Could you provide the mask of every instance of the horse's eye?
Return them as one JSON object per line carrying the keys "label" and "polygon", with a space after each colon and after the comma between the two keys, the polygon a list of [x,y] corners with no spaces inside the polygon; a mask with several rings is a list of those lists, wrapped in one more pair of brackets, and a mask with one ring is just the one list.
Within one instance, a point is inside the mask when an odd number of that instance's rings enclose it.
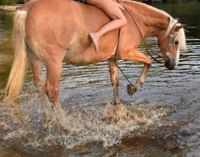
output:
{"label": "horse's eye", "polygon": [[177,45],[180,43],[177,41],[174,42],[176,46]]}

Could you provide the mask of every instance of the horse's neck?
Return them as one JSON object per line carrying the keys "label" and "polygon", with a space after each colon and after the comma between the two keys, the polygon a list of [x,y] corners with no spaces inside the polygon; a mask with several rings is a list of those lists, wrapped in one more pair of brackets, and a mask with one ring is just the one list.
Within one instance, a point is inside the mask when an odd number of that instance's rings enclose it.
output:
{"label": "horse's neck", "polygon": [[143,36],[151,36],[158,35],[158,33],[162,30],[167,30],[170,20],[170,15],[166,13],[165,12],[150,6],[139,2],[125,2],[127,7],[131,9],[130,10],[134,16],[134,19],[138,26],[141,32],[142,35],[143,33]]}

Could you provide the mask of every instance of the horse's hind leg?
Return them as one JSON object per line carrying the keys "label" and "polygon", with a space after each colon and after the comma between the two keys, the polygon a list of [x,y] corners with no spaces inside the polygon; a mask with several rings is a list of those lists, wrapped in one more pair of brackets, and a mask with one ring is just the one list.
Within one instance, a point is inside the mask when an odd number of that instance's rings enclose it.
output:
{"label": "horse's hind leg", "polygon": [[62,68],[62,60],[58,61],[60,60],[51,60],[53,61],[48,61],[48,63],[46,65],[47,73],[47,77],[45,87],[47,95],[48,96],[50,101],[54,104],[58,102],[59,96],[60,77]]}
{"label": "horse's hind leg", "polygon": [[42,63],[37,57],[31,48],[27,45],[28,58],[29,58],[31,65],[33,73],[33,76],[34,84],[36,88],[37,92],[41,93],[44,89],[44,86],[42,78],[42,68],[43,64]]}
{"label": "horse's hind leg", "polygon": [[42,93],[44,90],[44,83],[42,79],[42,68],[43,64],[37,59],[33,58],[30,58],[30,60],[32,67],[33,74],[34,84],[38,93]]}
{"label": "horse's hind leg", "polygon": [[42,69],[43,63],[34,56],[32,51],[27,51],[32,53],[28,53],[33,73],[33,75],[34,85],[35,85],[38,96],[39,106],[39,112],[42,116],[43,120],[44,128],[48,128],[48,124],[51,120],[52,115],[50,111],[49,110],[48,102],[46,100],[45,90],[44,86],[44,82],[42,78]]}
{"label": "horse's hind leg", "polygon": [[50,101],[53,103],[52,107],[55,114],[55,117],[59,124],[61,128],[61,129],[66,130],[67,128],[66,123],[64,110],[62,108],[60,103],[59,102],[59,93],[60,79],[62,68],[62,63],[64,56],[63,57],[59,56],[61,54],[57,53],[57,56],[52,55],[51,58],[47,58],[50,60],[46,61],[47,77],[45,87],[47,95],[48,96]]}

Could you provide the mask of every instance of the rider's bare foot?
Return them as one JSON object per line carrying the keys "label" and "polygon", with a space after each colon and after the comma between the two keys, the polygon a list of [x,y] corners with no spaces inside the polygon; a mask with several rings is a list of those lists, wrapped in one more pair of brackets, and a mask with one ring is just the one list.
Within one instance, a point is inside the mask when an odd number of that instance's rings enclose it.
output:
{"label": "rider's bare foot", "polygon": [[100,47],[98,47],[99,45],[98,46],[99,39],[95,33],[90,33],[89,36],[89,38],[93,43],[95,47],[96,52],[99,52],[98,48]]}

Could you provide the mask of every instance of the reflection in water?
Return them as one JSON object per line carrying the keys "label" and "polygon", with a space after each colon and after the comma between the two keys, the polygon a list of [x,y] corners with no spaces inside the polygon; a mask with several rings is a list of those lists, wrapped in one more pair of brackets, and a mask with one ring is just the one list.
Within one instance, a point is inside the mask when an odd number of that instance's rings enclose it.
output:
{"label": "reflection in water", "polygon": [[12,22],[13,14],[11,13],[4,13],[0,12],[0,88],[4,87],[5,84],[10,70],[11,62],[13,54],[12,50],[11,41],[11,34]]}
{"label": "reflection in water", "polygon": [[[171,12],[173,16],[181,17],[181,21],[185,22],[189,30],[187,43],[188,47],[187,51],[181,53],[180,63],[176,70],[172,71],[168,71],[160,64],[154,63],[146,82],[143,88],[132,97],[128,96],[126,90],[127,82],[120,73],[120,94],[123,101],[137,118],[134,123],[127,122],[125,127],[121,128],[108,119],[104,119],[104,106],[106,102],[112,100],[112,88],[110,83],[107,63],[103,62],[95,65],[76,67],[69,65],[64,65],[61,83],[61,97],[68,121],[69,131],[64,133],[59,130],[55,120],[50,120],[48,125],[43,124],[45,120],[41,110],[39,101],[36,93],[33,93],[32,75],[29,71],[28,76],[21,102],[17,106],[12,104],[5,104],[1,101],[0,120],[0,139],[1,145],[6,145],[24,153],[30,154],[33,156],[91,157],[101,157],[117,156],[124,157],[135,156],[140,157],[144,156],[163,157],[176,156],[198,157],[200,153],[200,133],[199,135],[200,125],[199,107],[200,99],[199,94],[200,84],[199,80],[200,74],[200,45],[199,32],[197,27],[200,25],[198,20],[192,20],[198,16],[199,5],[192,4],[182,5],[184,4],[159,6]],[[0,88],[4,86],[10,66],[7,62],[12,60],[12,53],[10,41],[12,15],[8,14],[2,15],[0,12]],[[133,82],[140,73],[142,65],[134,64],[130,62],[119,61],[119,65]],[[0,156],[12,156],[16,151],[3,150],[0,146]],[[53,117],[49,103],[44,107],[48,112],[50,117]],[[155,38],[148,41],[156,50],[157,48]],[[20,157],[27,156],[19,154]],[[2,61],[1,56],[5,57]],[[192,7],[193,11],[189,12]]]}
{"label": "reflection in water", "polygon": [[158,5],[155,5],[159,8],[164,10],[168,12],[174,17],[178,18],[181,22],[185,24],[187,26],[185,26],[188,31],[187,35],[188,35],[193,38],[200,38],[200,22],[199,18],[200,12],[199,14],[200,7],[200,3],[198,2],[192,2],[190,3],[175,3],[177,4],[172,3],[163,5],[162,4]]}

